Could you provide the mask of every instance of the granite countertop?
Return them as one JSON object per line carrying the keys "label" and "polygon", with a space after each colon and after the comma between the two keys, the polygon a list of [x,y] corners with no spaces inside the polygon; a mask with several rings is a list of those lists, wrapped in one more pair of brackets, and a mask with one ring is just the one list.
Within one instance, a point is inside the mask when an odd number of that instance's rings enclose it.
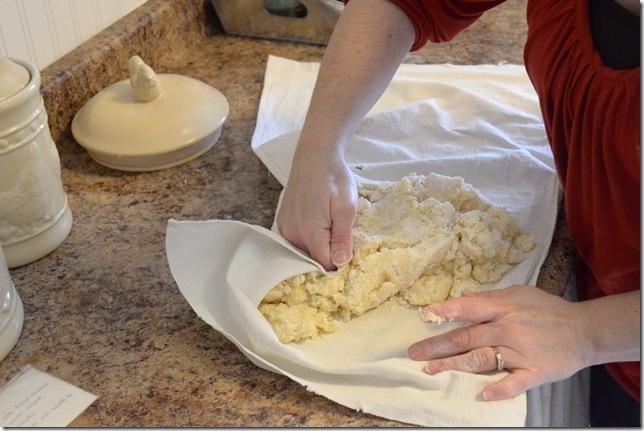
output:
{"label": "granite countertop", "polygon": [[[250,149],[268,54],[300,61],[320,61],[324,48],[320,46],[225,35],[209,0],[152,0],[42,71],[42,92],[49,117],[49,124],[60,154],[63,183],[75,221],[67,240],[53,252],[36,262],[9,271],[26,309],[23,332],[14,350],[0,363],[0,386],[28,364],[96,394],[99,398],[71,425],[106,427],[165,426],[281,426],[400,426],[404,424],[353,411],[315,394],[286,377],[255,367],[236,347],[197,316],[180,293],[170,273],[165,254],[165,232],[167,219],[193,220],[230,219],[270,227],[281,187]],[[95,163],[71,137],[70,124],[74,114],[94,94],[113,82],[126,78],[128,57],[139,54],[158,73],[177,73],[197,78],[220,90],[230,101],[230,115],[219,142],[206,154],[186,164],[157,172],[130,173],[111,170]],[[489,13],[452,43],[429,47],[409,55],[407,62],[470,64],[495,63],[522,63],[522,46],[526,37],[525,0],[508,2]],[[560,295],[570,276],[572,249],[563,216],[537,286]]]}

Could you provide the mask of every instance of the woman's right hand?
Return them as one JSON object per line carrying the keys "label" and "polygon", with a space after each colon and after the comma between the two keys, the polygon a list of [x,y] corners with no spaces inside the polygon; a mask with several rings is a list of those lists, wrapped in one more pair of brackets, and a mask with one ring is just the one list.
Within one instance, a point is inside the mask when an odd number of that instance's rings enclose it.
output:
{"label": "woman's right hand", "polygon": [[353,258],[352,228],[357,206],[357,193],[352,175],[344,160],[344,153],[352,136],[363,118],[382,94],[414,42],[415,30],[407,15],[396,5],[387,0],[353,0],[348,2],[336,25],[325,52],[292,165],[292,169],[277,217],[277,225],[281,234],[295,246],[307,252],[328,271],[346,264]]}
{"label": "woman's right hand", "polygon": [[333,270],[351,261],[353,248],[352,229],[357,207],[357,193],[352,174],[341,155],[331,156],[327,154],[302,154],[301,150],[295,157],[288,183],[283,195],[277,218],[277,226],[283,237],[297,247],[308,253],[327,270]]}

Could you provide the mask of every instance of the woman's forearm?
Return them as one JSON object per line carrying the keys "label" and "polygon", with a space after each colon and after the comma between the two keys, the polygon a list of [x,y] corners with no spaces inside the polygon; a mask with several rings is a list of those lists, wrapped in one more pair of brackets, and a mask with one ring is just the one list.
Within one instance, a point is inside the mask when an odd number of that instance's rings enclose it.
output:
{"label": "woman's forearm", "polygon": [[338,22],[324,55],[309,109],[303,129],[298,150],[309,150],[326,155],[338,151],[343,153],[349,140],[357,128],[360,122],[382,94],[413,43],[415,34],[412,24],[404,13],[395,5],[387,0],[351,0],[347,5]]}
{"label": "woman's forearm", "polygon": [[388,0],[351,0],[340,17],[324,55],[303,128],[295,152],[287,185],[277,219],[278,230],[287,240],[309,254],[329,271],[350,262],[353,247],[352,227],[357,205],[357,196],[352,174],[345,163],[344,154],[349,141],[363,118],[382,94],[412,45],[415,38],[413,25],[402,11]]}
{"label": "woman's forearm", "polygon": [[587,318],[590,337],[590,366],[602,363],[640,361],[640,346],[641,342],[640,331],[640,290],[631,292],[604,297],[599,299],[582,302],[578,304],[585,309]]}

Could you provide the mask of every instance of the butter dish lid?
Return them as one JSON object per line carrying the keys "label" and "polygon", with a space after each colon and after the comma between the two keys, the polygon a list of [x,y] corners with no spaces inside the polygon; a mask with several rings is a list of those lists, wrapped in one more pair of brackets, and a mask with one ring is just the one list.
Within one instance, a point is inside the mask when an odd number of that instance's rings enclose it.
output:
{"label": "butter dish lid", "polygon": [[95,161],[111,168],[132,171],[145,171],[161,169],[184,163],[195,158],[211,148],[220,136],[222,127],[229,113],[229,106],[226,97],[216,89],[198,80],[185,76],[170,74],[157,74],[138,57],[134,56],[128,62],[129,78],[109,86],[94,96],[75,116],[72,122],[72,133],[77,142],[84,147]]}
{"label": "butter dish lid", "polygon": [[0,101],[7,99],[18,93],[27,86],[30,80],[30,73],[26,68],[6,57],[0,57]]}

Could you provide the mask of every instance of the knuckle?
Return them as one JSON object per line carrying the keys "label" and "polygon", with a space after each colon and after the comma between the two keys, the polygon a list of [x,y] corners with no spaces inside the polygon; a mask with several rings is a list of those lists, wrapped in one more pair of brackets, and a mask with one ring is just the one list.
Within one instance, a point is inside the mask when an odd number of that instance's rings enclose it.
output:
{"label": "knuckle", "polygon": [[487,366],[488,360],[484,353],[484,349],[475,349],[464,354],[459,357],[459,364],[458,369],[465,372],[476,373],[483,372],[487,371],[489,367]]}
{"label": "knuckle", "polygon": [[[460,304],[461,309],[461,313],[464,318],[468,319],[476,315],[476,312],[479,307],[481,297],[471,296],[472,297],[464,297]],[[478,296],[478,292],[477,295]]]}
{"label": "knuckle", "polygon": [[330,242],[334,245],[344,245],[348,246],[352,245],[352,235],[350,234],[334,234]]}
{"label": "knuckle", "polygon": [[480,370],[484,370],[490,367],[485,366],[490,362],[488,357],[483,349],[476,349],[468,353],[468,364],[471,370],[479,371]]}
{"label": "knuckle", "polygon": [[357,210],[357,197],[350,195],[343,199],[338,199],[332,203],[332,210],[337,213],[342,215],[348,219],[352,220]]}
{"label": "knuckle", "polygon": [[469,350],[469,345],[470,347],[472,341],[472,337],[471,332],[466,329],[454,331],[452,342],[455,348],[459,351],[465,351]]}

